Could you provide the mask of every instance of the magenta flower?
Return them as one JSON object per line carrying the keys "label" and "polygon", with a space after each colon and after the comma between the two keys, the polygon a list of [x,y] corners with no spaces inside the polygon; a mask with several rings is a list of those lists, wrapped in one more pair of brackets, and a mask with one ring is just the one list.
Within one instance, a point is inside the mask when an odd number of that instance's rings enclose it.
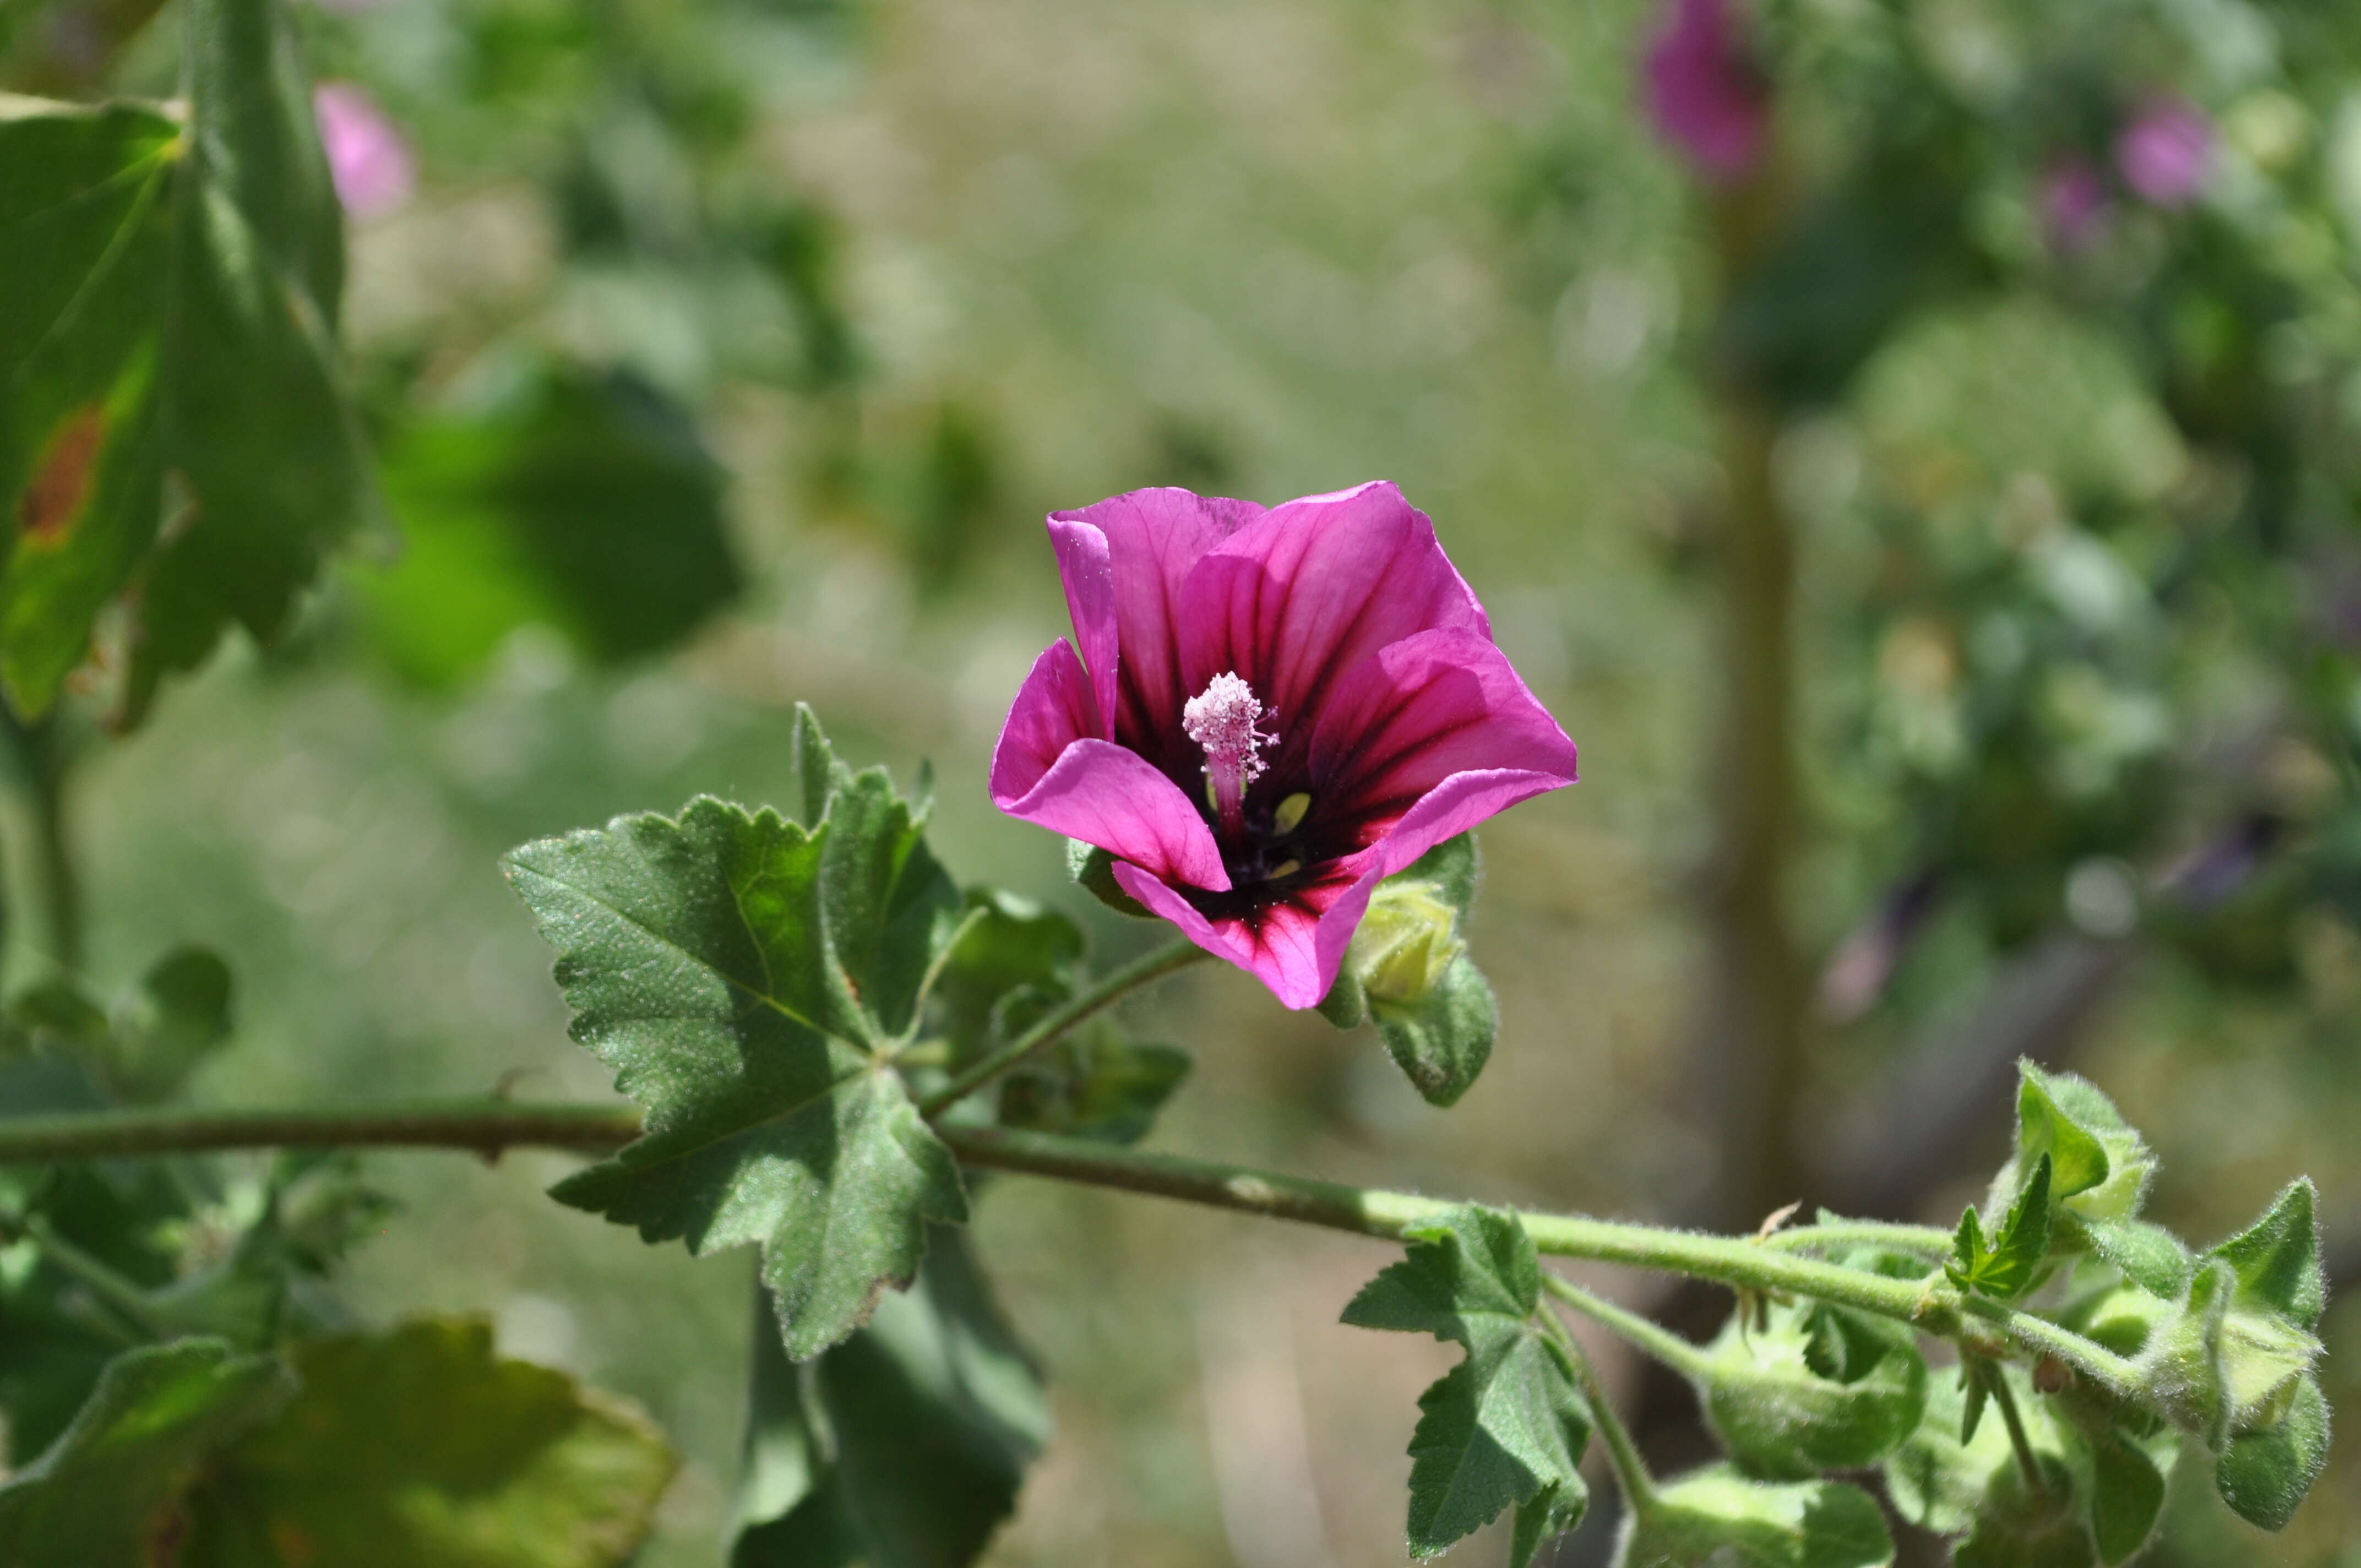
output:
{"label": "magenta flower", "polygon": [[317,84],[314,93],[315,116],[323,148],[340,202],[353,217],[365,220],[390,213],[406,202],[413,192],[415,172],[411,151],[401,132],[363,89],[353,83],[330,82]]}
{"label": "magenta flower", "polygon": [[2153,99],[2119,134],[2114,148],[2116,164],[2126,184],[2143,199],[2158,207],[2176,208],[2189,204],[2200,192],[2210,171],[2213,147],[2213,125],[2202,112],[2178,98]]}
{"label": "magenta flower", "polygon": [[1019,692],[994,751],[989,787],[1004,812],[1107,850],[1120,888],[1208,951],[1253,972],[1290,1008],[1312,1006],[1328,992],[1377,883],[1431,848],[1518,802],[1576,780],[1576,749],[1493,645],[1486,615],[1437,543],[1431,522],[1387,482],[1271,508],[1169,488],[1136,491],[1048,520],[1076,635],[1044,651]]}
{"label": "magenta flower", "polygon": [[2107,227],[2111,203],[2102,175],[2087,158],[2070,153],[2052,162],[2043,173],[2038,183],[2037,203],[2045,236],[2053,249],[2068,255],[2084,250],[2100,238]]}
{"label": "magenta flower", "polygon": [[1754,169],[1768,138],[1769,95],[1765,80],[1745,50],[1726,0],[1672,0],[1671,20],[1656,36],[1644,59],[1647,109],[1660,135],[1686,154],[1708,181],[1732,184]]}

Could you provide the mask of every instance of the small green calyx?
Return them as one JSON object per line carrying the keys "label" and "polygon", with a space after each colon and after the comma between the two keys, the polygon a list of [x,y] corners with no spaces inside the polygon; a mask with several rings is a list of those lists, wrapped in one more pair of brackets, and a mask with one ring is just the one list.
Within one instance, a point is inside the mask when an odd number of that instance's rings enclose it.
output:
{"label": "small green calyx", "polygon": [[1466,949],[1456,933],[1457,911],[1441,897],[1435,885],[1420,882],[1389,883],[1378,887],[1346,957],[1367,994],[1376,1001],[1405,1003],[1417,1002],[1440,984],[1454,960]]}

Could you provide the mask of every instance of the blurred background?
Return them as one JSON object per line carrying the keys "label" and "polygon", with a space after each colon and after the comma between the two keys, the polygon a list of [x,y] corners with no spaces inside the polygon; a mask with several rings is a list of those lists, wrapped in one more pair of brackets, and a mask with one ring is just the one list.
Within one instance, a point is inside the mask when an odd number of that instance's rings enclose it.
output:
{"label": "blurred background", "polygon": [[[1153,940],[1069,886],[1058,842],[992,811],[983,779],[1009,696],[1065,617],[1040,516],[1150,483],[1273,501],[1389,477],[1431,516],[1515,663],[1581,746],[1584,783],[1489,823],[1472,949],[1500,993],[1499,1049],[1458,1108],[1424,1106],[1367,1034],[1280,1012],[1247,976],[1192,969],[1131,1014],[1199,1060],[1157,1140],[1211,1156],[1502,1201],[1745,1228],[1789,1200],[1945,1223],[2005,1153],[2016,1058],[2071,1068],[2112,1093],[2164,1160],[2150,1212],[2201,1244],[2244,1224],[2297,1172],[2318,1178],[2345,1304],[2325,1323],[2331,1404],[2361,1400],[2361,11],[2255,0],[1219,0],[1103,6],[1065,0],[338,0],[304,9],[324,133],[351,222],[346,331],[389,506],[274,648],[233,644],[121,738],[70,706],[4,822],[9,866],[40,868],[57,835],[81,902],[81,966],[107,987],[183,939],[218,947],[237,975],[239,1036],[192,1086],[207,1103],[473,1091],[603,1095],[495,857],[521,840],[710,792],[754,802],[786,795],[790,705],[808,700],[853,759],[937,771],[937,850],[957,874],[1047,898],[1089,921],[1103,961]],[[1050,1376],[1059,1430],[992,1562],[1309,1568],[1398,1563],[1413,1400],[1452,1352],[1334,1322],[1381,1247],[1008,1178],[983,1197],[979,1238],[1012,1317]],[[508,1348],[641,1399],[685,1451],[648,1565],[712,1563],[734,1475],[747,1356],[745,1255],[696,1263],[540,1197],[565,1158],[378,1155],[368,1169],[407,1209],[351,1265],[348,1298],[367,1315],[485,1308]],[[177,42],[139,0],[18,0],[0,23],[11,85],[68,95],[171,93]],[[2266,1538],[2185,1485],[2156,1562],[2361,1565],[2361,1442],[2348,1437],[2290,1531]],[[1607,1344],[1608,1373],[1668,1456],[1694,1412]],[[1593,1283],[1703,1333],[1726,1304],[1601,1270]],[[52,928],[11,956],[29,974],[76,940]],[[1593,1528],[1559,1562],[1602,1561]]]}

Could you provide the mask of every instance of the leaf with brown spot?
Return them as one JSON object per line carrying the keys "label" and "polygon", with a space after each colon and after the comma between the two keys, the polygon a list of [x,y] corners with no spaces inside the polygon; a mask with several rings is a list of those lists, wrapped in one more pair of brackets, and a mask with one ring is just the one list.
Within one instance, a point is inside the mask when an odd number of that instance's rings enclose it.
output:
{"label": "leaf with brown spot", "polygon": [[[166,674],[197,666],[234,622],[262,641],[275,637],[331,544],[377,511],[369,463],[341,381],[335,332],[343,274],[342,218],[323,159],[288,0],[192,0],[183,7],[190,105],[185,123],[149,106],[95,107],[11,100],[0,122],[0,506],[18,525],[18,543],[0,571],[0,685],[20,715],[39,715],[90,652],[94,624],[112,601],[128,608],[117,721],[137,723]],[[168,469],[182,476],[188,504],[169,504],[203,525],[163,533]]]}
{"label": "leaf with brown spot", "polygon": [[18,503],[19,533],[27,543],[54,546],[70,533],[89,493],[92,469],[104,445],[109,424],[104,407],[93,405],[70,415],[56,431]]}

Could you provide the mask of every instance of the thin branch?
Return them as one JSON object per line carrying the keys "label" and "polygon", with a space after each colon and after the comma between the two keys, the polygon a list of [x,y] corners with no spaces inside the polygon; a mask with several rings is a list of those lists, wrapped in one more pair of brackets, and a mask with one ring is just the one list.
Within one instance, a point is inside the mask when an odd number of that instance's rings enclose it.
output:
{"label": "thin branch", "polygon": [[1702,1374],[1706,1354],[1697,1346],[1642,1315],[1622,1308],[1577,1287],[1559,1275],[1544,1270],[1542,1277],[1543,1288],[1561,1301],[1624,1337],[1640,1349],[1686,1376],[1695,1377]]}
{"label": "thin branch", "polygon": [[[258,1112],[147,1108],[0,1120],[0,1165],[239,1148],[376,1146],[457,1147],[492,1157],[510,1148],[533,1146],[605,1154],[640,1135],[641,1114],[630,1105],[533,1104],[480,1098]],[[1513,1211],[1541,1253],[1698,1277],[1738,1288],[1803,1295],[1907,1321],[1934,1335],[1956,1335],[1966,1314],[2031,1353],[2054,1354],[2116,1392],[2135,1392],[2141,1383],[2133,1363],[2048,1321],[1959,1293],[1934,1274],[1920,1282],[1894,1278],[1775,1250],[1758,1241],[1579,1216]],[[1019,1130],[950,1124],[936,1131],[967,1164],[1049,1177],[1390,1239],[1459,1207],[1455,1201],[1261,1171],[1180,1156]]]}
{"label": "thin branch", "polygon": [[290,1147],[406,1146],[466,1149],[491,1157],[516,1147],[549,1147],[588,1153],[608,1153],[640,1135],[641,1113],[631,1105],[536,1104],[474,1097],[272,1111],[207,1111],[163,1106],[0,1119],[0,1163],[60,1161],[196,1151]]}
{"label": "thin branch", "polygon": [[[1645,1515],[1656,1501],[1655,1483],[1628,1429],[1624,1425],[1592,1364],[1555,1312],[1543,1306],[1539,1315],[1545,1331],[1572,1362],[1584,1384],[1594,1421],[1632,1515]],[[1543,1271],[1544,1285],[1558,1277]]]}
{"label": "thin branch", "polygon": [[1101,978],[1097,983],[1051,1012],[1007,1046],[971,1065],[920,1102],[920,1112],[930,1119],[1004,1074],[1031,1054],[1135,990],[1210,956],[1191,943],[1181,940],[1153,951]]}

